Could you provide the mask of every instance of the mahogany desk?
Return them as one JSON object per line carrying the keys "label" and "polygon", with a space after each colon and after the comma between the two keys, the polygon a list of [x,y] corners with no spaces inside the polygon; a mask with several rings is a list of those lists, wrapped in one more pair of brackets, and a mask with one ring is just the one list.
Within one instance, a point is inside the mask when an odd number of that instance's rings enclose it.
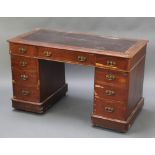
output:
{"label": "mahogany desk", "polygon": [[18,109],[32,112],[41,113],[45,112],[48,108],[60,98],[66,94],[67,90],[67,85],[65,81],[65,70],[64,63],[78,64],[95,67],[94,90],[94,103],[92,117],[92,125],[112,129],[121,132],[126,132],[131,126],[136,116],[143,106],[144,100],[142,96],[143,86],[144,69],[147,41],[143,40],[125,39],[108,37],[104,37],[93,35],[74,33],[70,33],[46,30],[42,29],[36,29],[34,31],[21,35],[9,40],[9,45],[11,57],[13,92],[12,104],[15,109]]}

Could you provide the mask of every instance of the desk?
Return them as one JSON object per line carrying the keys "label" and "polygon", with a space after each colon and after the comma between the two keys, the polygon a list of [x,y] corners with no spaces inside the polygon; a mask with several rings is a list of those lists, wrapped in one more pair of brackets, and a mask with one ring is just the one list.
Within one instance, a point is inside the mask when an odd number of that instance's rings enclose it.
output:
{"label": "desk", "polygon": [[131,126],[138,113],[142,108],[144,101],[142,96],[145,60],[147,41],[143,40],[125,39],[121,38],[105,37],[94,35],[75,33],[70,33],[40,29],[35,30],[18,36],[9,40],[9,46],[11,59],[12,77],[13,91],[12,106],[16,109],[39,113],[43,113],[55,102],[66,94],[68,88],[65,79],[65,70],[64,63],[78,64],[95,67],[94,86],[94,97],[93,112],[91,118],[93,126],[99,126],[121,132],[126,132]]}

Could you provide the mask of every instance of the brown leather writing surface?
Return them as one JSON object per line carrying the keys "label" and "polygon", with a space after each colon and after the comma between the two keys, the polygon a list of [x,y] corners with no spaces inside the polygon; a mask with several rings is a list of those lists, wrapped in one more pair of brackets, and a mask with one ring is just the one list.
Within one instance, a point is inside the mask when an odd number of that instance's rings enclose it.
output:
{"label": "brown leather writing surface", "polygon": [[122,52],[124,52],[129,49],[132,45],[136,43],[136,41],[122,39],[116,38],[108,38],[97,36],[82,34],[78,34],[61,32],[55,31],[41,30],[39,31],[31,34],[24,37],[22,37],[22,39],[30,41],[36,41],[49,43],[53,43],[67,45],[81,47],[93,49],[100,50],[109,50],[117,52],[117,51]]}

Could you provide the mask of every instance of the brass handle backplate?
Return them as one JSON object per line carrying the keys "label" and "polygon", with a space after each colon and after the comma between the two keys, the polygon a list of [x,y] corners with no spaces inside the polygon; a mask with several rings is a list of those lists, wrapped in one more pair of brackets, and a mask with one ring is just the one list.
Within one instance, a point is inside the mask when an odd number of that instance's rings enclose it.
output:
{"label": "brass handle backplate", "polygon": [[113,67],[117,64],[116,63],[115,61],[107,60],[107,65]]}
{"label": "brass handle backplate", "polygon": [[23,67],[27,66],[27,62],[25,61],[20,61],[20,66]]}
{"label": "brass handle backplate", "polygon": [[109,80],[115,80],[116,76],[115,78],[115,75],[111,74],[106,74],[106,79]]}
{"label": "brass handle backplate", "polygon": [[106,90],[105,92],[107,96],[111,96],[115,95],[115,92],[112,90]]}
{"label": "brass handle backplate", "polygon": [[22,54],[25,54],[27,51],[27,49],[25,48],[19,48],[19,52]]}
{"label": "brass handle backplate", "polygon": [[114,110],[114,108],[112,107],[105,107],[105,111],[109,113],[112,113]]}
{"label": "brass handle backplate", "polygon": [[49,57],[52,55],[52,52],[48,51],[45,51],[43,52],[44,56]]}
{"label": "brass handle backplate", "polygon": [[88,59],[87,58],[83,56],[79,56],[77,57],[78,61],[83,62],[84,62]]}
{"label": "brass handle backplate", "polygon": [[23,81],[24,79],[24,81],[28,79],[28,75],[23,74],[20,76]]}
{"label": "brass handle backplate", "polygon": [[29,91],[23,90],[22,89],[22,94],[23,96],[27,96],[31,93]]}

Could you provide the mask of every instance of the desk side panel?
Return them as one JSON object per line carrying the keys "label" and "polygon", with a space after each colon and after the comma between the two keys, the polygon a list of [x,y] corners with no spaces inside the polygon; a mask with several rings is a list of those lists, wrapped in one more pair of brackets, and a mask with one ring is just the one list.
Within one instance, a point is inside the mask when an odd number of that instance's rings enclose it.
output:
{"label": "desk side panel", "polygon": [[129,116],[138,103],[142,98],[143,92],[143,88],[144,72],[145,60],[145,56],[143,56],[143,58],[141,60],[134,68],[129,74],[129,80],[130,78],[129,85],[129,89],[128,104],[128,116]]}

